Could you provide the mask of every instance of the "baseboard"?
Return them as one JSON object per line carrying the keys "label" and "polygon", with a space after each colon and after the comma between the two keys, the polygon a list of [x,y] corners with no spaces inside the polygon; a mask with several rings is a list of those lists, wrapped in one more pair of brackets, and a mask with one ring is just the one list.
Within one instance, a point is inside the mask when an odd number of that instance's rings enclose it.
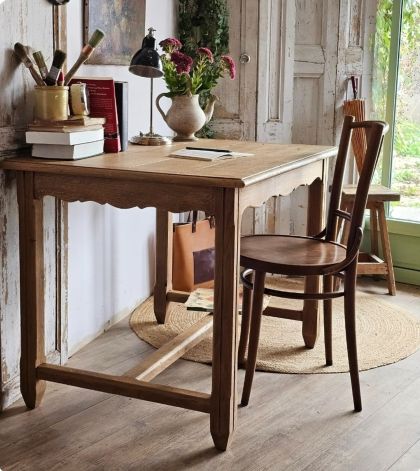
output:
{"label": "baseboard", "polygon": [[[3,385],[3,388],[0,392],[0,412],[10,406],[15,402],[21,398],[20,385],[20,378],[18,372],[17,375],[8,381]],[[48,363],[60,365],[61,363],[61,355],[59,351],[54,351],[47,354],[47,361]]]}
{"label": "baseboard", "polygon": [[394,266],[394,270],[396,279],[399,282],[420,286],[420,271],[403,268],[398,267]]}
{"label": "baseboard", "polygon": [[69,351],[68,356],[69,358],[98,337],[108,330],[113,326],[129,315],[130,315],[132,311],[147,298],[143,298],[134,303],[133,307],[124,309],[118,313],[114,314],[106,323],[103,327],[97,330],[97,332],[86,337],[85,337],[74,345],[69,347]]}
{"label": "baseboard", "polygon": [[3,385],[3,389],[0,392],[0,412],[10,406],[15,402],[21,398],[20,387],[20,382],[19,375],[18,375],[8,381]]}

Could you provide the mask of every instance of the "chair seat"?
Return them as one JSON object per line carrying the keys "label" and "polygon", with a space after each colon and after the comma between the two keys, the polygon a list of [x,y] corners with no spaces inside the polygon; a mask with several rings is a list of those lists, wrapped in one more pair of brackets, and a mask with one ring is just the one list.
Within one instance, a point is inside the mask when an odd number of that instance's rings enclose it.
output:
{"label": "chair seat", "polygon": [[[380,185],[371,185],[369,189],[368,198],[368,203],[384,201],[400,201],[400,194],[396,191],[392,190],[387,187]],[[357,185],[344,185],[342,192],[342,196],[343,200],[353,200],[356,193]]]}
{"label": "chair seat", "polygon": [[339,244],[307,237],[280,235],[258,235],[256,236],[246,236],[241,239],[241,266],[264,272],[291,275],[318,275],[323,274],[323,270],[341,262],[346,258],[346,248]]}

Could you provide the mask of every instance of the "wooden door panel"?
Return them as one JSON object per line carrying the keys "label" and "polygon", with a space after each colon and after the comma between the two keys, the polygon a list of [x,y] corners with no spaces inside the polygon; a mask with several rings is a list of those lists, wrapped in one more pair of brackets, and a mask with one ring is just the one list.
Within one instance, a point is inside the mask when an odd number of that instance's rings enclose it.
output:
{"label": "wooden door panel", "polygon": [[[253,0],[228,0],[230,15],[229,19],[230,33],[230,53],[237,66],[237,77],[233,82],[227,77],[219,81],[219,85],[215,90],[215,94],[220,97],[220,101],[216,103],[214,117],[211,123],[212,128],[218,137],[230,139],[245,139],[254,140],[256,135],[256,100],[257,78],[258,24],[258,3]],[[241,64],[240,59],[241,52],[249,55],[251,59],[249,63]]]}
{"label": "wooden door panel", "polygon": [[293,2],[270,0],[268,1],[260,2],[259,19],[259,62],[257,116],[257,140],[265,142],[280,142],[287,143],[291,142],[291,133],[293,113],[293,81],[295,24],[295,7]]}

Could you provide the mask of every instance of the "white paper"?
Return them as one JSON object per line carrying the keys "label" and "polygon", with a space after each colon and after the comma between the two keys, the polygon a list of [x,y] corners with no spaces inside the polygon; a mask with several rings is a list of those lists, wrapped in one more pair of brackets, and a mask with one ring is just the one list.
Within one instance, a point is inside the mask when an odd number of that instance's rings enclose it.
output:
{"label": "white paper", "polygon": [[254,155],[254,154],[235,152],[220,152],[209,150],[180,149],[171,153],[170,157],[198,160],[209,161],[229,159],[240,157],[245,157]]}

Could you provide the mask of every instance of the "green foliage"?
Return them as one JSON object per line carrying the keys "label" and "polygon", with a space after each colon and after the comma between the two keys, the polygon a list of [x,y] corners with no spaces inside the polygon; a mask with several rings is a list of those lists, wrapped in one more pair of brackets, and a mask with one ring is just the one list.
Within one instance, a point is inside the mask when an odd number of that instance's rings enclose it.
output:
{"label": "green foliage", "polygon": [[[419,54],[420,32],[420,0],[397,0],[403,1],[398,70],[398,90],[397,94],[393,149],[394,156],[392,164],[393,186],[401,192],[404,198],[413,196],[413,188],[418,184],[416,175],[419,175],[419,168],[413,163],[419,161],[420,151],[420,131],[418,121],[418,114],[415,110],[419,94],[420,58]],[[374,63],[372,96],[374,108],[372,117],[378,119],[385,119],[388,88],[389,60],[391,41],[392,13],[393,5],[395,0],[378,0],[375,41],[374,46]],[[382,164],[380,160],[375,179],[379,184]],[[406,199],[399,204],[408,204]]]}
{"label": "green foliage", "polygon": [[169,91],[168,96],[182,95],[187,93],[188,87],[187,74],[178,74],[176,70],[175,64],[164,56],[162,56],[162,61],[163,67],[164,77],[167,87]]}
{"label": "green foliage", "polygon": [[381,119],[385,119],[387,88],[387,84],[389,65],[389,55],[391,39],[392,7],[392,0],[379,0],[376,21],[376,31],[374,52],[375,62],[373,81],[372,97],[375,108],[375,117]]}
{"label": "green foliage", "polygon": [[229,15],[226,0],[179,0],[179,5],[178,9],[179,17],[178,23],[179,37],[184,46],[182,52],[194,57],[198,47],[206,47],[212,50],[215,56],[218,57],[228,52],[229,48],[229,26],[228,28]]}
{"label": "green foliage", "polygon": [[[410,104],[409,100],[410,95],[412,96],[418,80],[418,76],[413,69],[413,66],[418,68],[418,51],[420,36],[420,2],[417,0],[404,0],[402,15],[403,28],[401,32],[400,60],[399,69],[399,88],[404,89],[405,97],[399,96],[399,107],[404,109],[398,111],[401,113]],[[377,10],[375,43],[374,48],[375,66],[374,70],[372,96],[375,108],[373,116],[379,119],[384,119],[386,110],[386,101],[388,82],[389,58],[391,39],[392,14],[393,0],[379,0]]]}
{"label": "green foliage", "polygon": [[[229,13],[226,0],[179,0],[178,15],[178,25],[179,37],[184,46],[182,51],[194,58],[198,47],[206,47],[212,50],[217,61],[220,56],[229,52]],[[214,132],[207,124],[196,136],[209,138],[214,137]],[[210,92],[204,92],[200,94],[200,103],[204,106],[210,96]]]}
{"label": "green foliage", "polygon": [[396,130],[394,140],[394,146],[396,153],[400,156],[416,156],[420,157],[420,127],[418,124],[405,120],[403,121],[397,121]]}
{"label": "green foliage", "polygon": [[406,169],[405,169],[396,174],[395,179],[396,181],[406,183],[411,183],[413,178],[413,174],[410,170]]}

